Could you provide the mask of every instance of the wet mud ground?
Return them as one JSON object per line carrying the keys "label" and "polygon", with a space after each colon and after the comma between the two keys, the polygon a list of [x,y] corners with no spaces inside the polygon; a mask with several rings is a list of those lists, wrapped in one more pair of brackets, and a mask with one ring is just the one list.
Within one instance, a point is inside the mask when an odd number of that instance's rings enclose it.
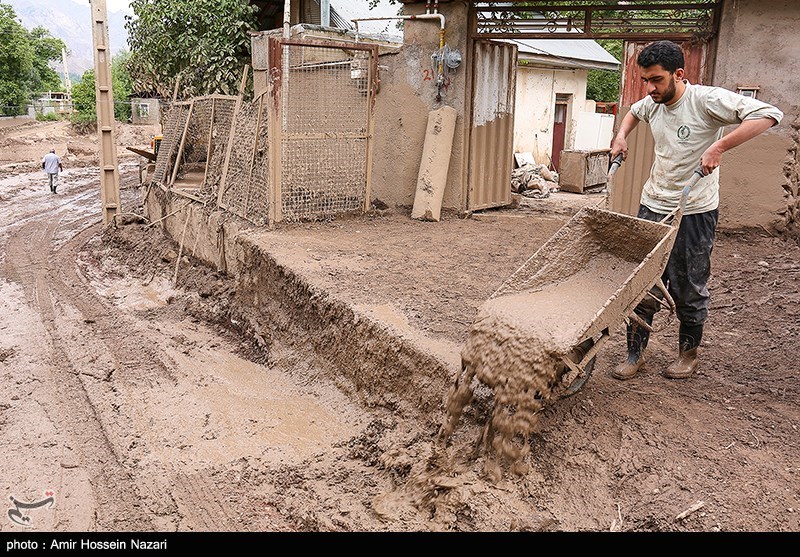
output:
{"label": "wet mud ground", "polygon": [[[364,402],[339,386],[330,363],[315,351],[314,338],[270,336],[268,322],[257,339],[241,321],[249,313],[236,305],[237,281],[194,260],[186,248],[176,269],[178,246],[144,221],[104,228],[100,223],[96,167],[71,169],[58,196],[49,195],[39,173],[7,172],[0,176],[0,292],[0,469],[5,495],[32,502],[53,491],[56,504],[28,511],[31,528],[41,531],[370,531],[385,532],[464,531],[797,532],[800,528],[798,336],[800,320],[800,246],[758,230],[721,230],[713,253],[712,306],[697,375],[686,381],[670,381],[658,375],[677,351],[677,321],[663,312],[657,316],[646,367],[638,378],[620,383],[607,374],[624,352],[623,331],[617,330],[599,355],[593,376],[576,396],[557,401],[539,414],[524,475],[492,479],[483,472],[484,456],[474,447],[491,408],[491,392],[479,389],[447,446],[435,441],[444,419],[444,392],[423,394],[428,400],[441,400],[440,410],[422,415]],[[429,223],[414,222],[400,209],[357,218],[279,227],[265,233],[274,251],[308,281],[388,322],[398,322],[449,350],[461,347],[478,309],[494,290],[570,217],[525,206]],[[141,193],[132,163],[123,172],[124,212],[138,213]],[[17,532],[20,526],[5,518],[0,531]]]}

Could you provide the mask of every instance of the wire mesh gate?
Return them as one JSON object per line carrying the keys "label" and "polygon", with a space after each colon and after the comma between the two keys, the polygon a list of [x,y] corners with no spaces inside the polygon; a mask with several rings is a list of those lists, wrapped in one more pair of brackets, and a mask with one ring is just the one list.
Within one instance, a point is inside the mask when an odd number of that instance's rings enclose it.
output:
{"label": "wire mesh gate", "polygon": [[274,222],[324,219],[336,214],[368,210],[370,194],[372,134],[372,109],[377,80],[377,46],[346,43],[305,41],[270,38],[269,45],[270,114],[272,137],[273,184],[271,218]]}

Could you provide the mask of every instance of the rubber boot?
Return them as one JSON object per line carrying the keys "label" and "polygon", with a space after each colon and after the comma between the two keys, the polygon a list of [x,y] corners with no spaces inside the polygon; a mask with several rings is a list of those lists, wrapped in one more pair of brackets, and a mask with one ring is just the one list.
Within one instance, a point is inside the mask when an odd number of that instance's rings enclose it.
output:
{"label": "rubber boot", "polygon": [[[619,380],[627,380],[636,376],[641,368],[644,364],[644,351],[648,343],[651,332],[640,325],[635,321],[630,321],[627,325],[627,359],[610,373],[612,377]],[[641,317],[650,325],[652,322],[652,317]]]}
{"label": "rubber boot", "polygon": [[690,377],[695,371],[698,365],[697,352],[699,346],[702,339],[703,329],[703,324],[690,326],[681,324],[679,331],[679,356],[677,360],[668,366],[663,373],[664,377],[672,379],[685,379]]}

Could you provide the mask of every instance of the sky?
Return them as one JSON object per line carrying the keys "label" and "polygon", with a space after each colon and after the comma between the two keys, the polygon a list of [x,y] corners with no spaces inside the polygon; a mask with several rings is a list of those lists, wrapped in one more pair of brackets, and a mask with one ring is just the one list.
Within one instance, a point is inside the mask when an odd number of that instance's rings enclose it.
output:
{"label": "sky", "polygon": [[[106,8],[108,12],[125,11],[132,13],[129,7],[129,0],[106,0]],[[90,4],[89,0],[72,0],[72,1],[85,6],[89,6]]]}

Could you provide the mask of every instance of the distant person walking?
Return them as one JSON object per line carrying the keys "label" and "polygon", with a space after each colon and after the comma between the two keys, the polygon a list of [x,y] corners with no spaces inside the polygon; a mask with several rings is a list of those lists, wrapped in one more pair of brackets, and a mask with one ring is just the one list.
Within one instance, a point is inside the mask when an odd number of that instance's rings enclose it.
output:
{"label": "distant person walking", "polygon": [[42,168],[48,176],[50,189],[54,195],[56,192],[59,172],[64,170],[60,159],[55,152],[55,149],[51,149],[49,153],[45,155],[42,161]]}

